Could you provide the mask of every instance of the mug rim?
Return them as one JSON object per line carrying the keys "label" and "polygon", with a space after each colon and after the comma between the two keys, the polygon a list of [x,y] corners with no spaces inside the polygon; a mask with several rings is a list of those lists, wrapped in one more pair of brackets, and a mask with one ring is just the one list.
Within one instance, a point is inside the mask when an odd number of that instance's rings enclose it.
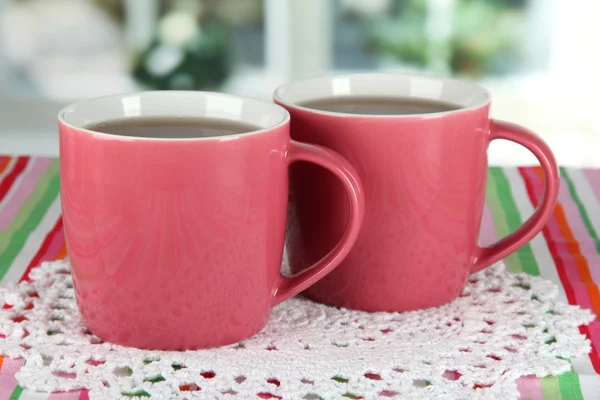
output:
{"label": "mug rim", "polygon": [[[359,72],[340,74],[333,74],[288,82],[276,88],[273,94],[273,100],[277,103],[289,108],[331,117],[356,118],[373,118],[384,119],[397,118],[401,119],[414,118],[431,118],[442,117],[477,110],[490,105],[492,98],[491,93],[484,87],[471,81],[423,73],[380,71],[382,72]],[[463,86],[469,90],[478,92],[481,99],[470,105],[460,106],[456,109],[446,111],[427,113],[389,114],[351,113],[328,111],[320,110],[298,104],[298,101],[291,101],[284,96],[283,92],[287,90],[292,90],[294,86],[301,87],[322,82],[332,82],[336,79],[364,79],[371,80],[385,78],[390,78],[424,80],[437,81],[437,82]],[[325,97],[312,96],[304,101],[310,101],[324,98]],[[338,96],[336,94],[328,96],[329,98]],[[413,96],[423,98],[425,97]]]}
{"label": "mug rim", "polygon": [[[61,109],[58,113],[58,118],[59,124],[63,125],[83,134],[95,136],[99,138],[106,139],[132,141],[177,142],[214,141],[214,140],[223,141],[231,140],[268,133],[289,123],[290,119],[290,114],[285,108],[277,104],[250,97],[219,92],[207,91],[179,90],[155,90],[143,91],[132,92],[95,97],[78,101],[71,104]],[[86,127],[82,124],[73,123],[67,120],[68,115],[76,112],[76,107],[91,106],[94,102],[103,101],[118,101],[126,98],[138,96],[192,96],[197,98],[202,97],[219,97],[227,99],[236,99],[249,104],[259,105],[268,109],[270,113],[280,113],[281,115],[275,117],[276,122],[268,124],[262,128],[244,132],[220,136],[188,137],[180,138],[137,136],[127,136],[97,131]],[[253,125],[257,125],[240,118],[241,119],[230,119],[231,121],[244,122]],[[226,118],[217,118],[226,120]],[[103,119],[107,121],[111,119]]]}

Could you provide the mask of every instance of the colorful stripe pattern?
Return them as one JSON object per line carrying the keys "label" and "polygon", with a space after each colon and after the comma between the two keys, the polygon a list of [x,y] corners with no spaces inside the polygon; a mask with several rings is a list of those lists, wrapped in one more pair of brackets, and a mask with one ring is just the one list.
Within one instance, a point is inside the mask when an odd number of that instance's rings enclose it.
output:
{"label": "colorful stripe pattern", "polygon": [[[600,170],[561,169],[562,179],[558,202],[551,220],[540,234],[528,244],[505,260],[510,271],[540,275],[556,283],[561,289],[561,295],[565,301],[590,309],[600,317]],[[58,160],[49,158],[17,157],[0,157],[0,279],[4,281],[26,280],[30,270],[44,261],[62,259],[67,255],[60,211]],[[529,167],[525,168],[490,168],[488,177],[487,202],[483,217],[481,239],[482,244],[488,244],[510,233],[526,220],[540,200],[543,193],[543,176],[540,168]],[[593,342],[593,350],[589,356],[571,361],[574,371],[557,377],[523,377],[517,383],[523,399],[587,400],[600,398],[600,320],[580,330]],[[81,391],[46,395],[24,391],[16,382],[14,375],[23,361],[0,357],[0,400],[15,399],[88,400],[87,391]]]}

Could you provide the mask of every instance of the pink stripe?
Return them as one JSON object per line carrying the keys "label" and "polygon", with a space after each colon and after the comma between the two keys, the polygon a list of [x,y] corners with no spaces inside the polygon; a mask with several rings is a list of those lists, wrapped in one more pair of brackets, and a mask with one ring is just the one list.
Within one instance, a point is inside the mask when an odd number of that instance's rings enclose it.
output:
{"label": "pink stripe", "polygon": [[[579,274],[576,263],[573,257],[565,246],[566,240],[563,236],[556,218],[550,218],[546,226],[552,241],[555,245],[557,250],[557,255],[562,260],[567,278],[572,287],[577,304],[586,309],[593,310],[587,290],[587,288],[583,283]],[[543,187],[539,175],[536,174],[533,169],[523,169],[530,179],[533,189],[538,196],[543,192]],[[560,193],[564,190],[566,183],[561,180]],[[558,202],[564,207],[563,202]],[[572,222],[568,218],[569,223]]]}
{"label": "pink stripe", "polygon": [[[585,258],[589,268],[590,274],[595,284],[600,285],[600,268],[593,268],[597,261],[600,263],[600,257],[597,252],[594,241],[590,236],[576,204],[571,196],[567,183],[563,179],[560,184],[558,201],[562,206],[571,231],[579,246],[579,253]],[[561,257],[566,256],[575,261],[568,247],[574,243],[568,243],[563,237],[562,240],[555,240],[555,246]],[[532,170],[525,171],[529,176],[536,192],[541,194],[543,187],[539,175]]]}
{"label": "pink stripe", "polygon": [[65,242],[64,230],[60,229],[54,236],[45,254],[41,256],[40,262],[50,261],[54,261],[59,253],[62,249],[62,247]]}
{"label": "pink stripe", "polygon": [[0,400],[4,400],[9,399],[12,393],[17,386],[17,382],[15,377],[15,373],[22,367],[24,363],[24,359],[12,359],[4,356],[2,367],[0,371]]}
{"label": "pink stripe", "polygon": [[520,399],[533,400],[543,400],[543,393],[540,379],[533,375],[522,377],[517,380],[517,387],[520,394]]}
{"label": "pink stripe", "polygon": [[588,327],[590,338],[595,347],[597,352],[600,352],[600,321],[597,319],[589,323]]}
{"label": "pink stripe", "polygon": [[594,169],[582,169],[583,173],[587,178],[592,188],[594,193],[595,193],[597,201],[600,202],[600,170]]}
{"label": "pink stripe", "polygon": [[79,400],[80,398],[80,392],[82,391],[72,391],[68,392],[59,392],[51,393],[47,400]]}
{"label": "pink stripe", "polygon": [[80,396],[78,400],[89,400],[88,391],[89,390],[83,390],[81,391],[80,392]]}
{"label": "pink stripe", "polygon": [[481,226],[480,233],[480,237],[479,242],[481,246],[487,246],[492,244],[496,242],[498,238],[495,228],[493,216],[486,202],[484,207]]}
{"label": "pink stripe", "polygon": [[32,158],[32,165],[26,169],[25,174],[20,176],[13,186],[6,202],[2,207],[2,211],[0,214],[0,230],[6,230],[17,214],[22,205],[32,193],[37,185],[40,178],[50,167],[52,160],[49,158]]}

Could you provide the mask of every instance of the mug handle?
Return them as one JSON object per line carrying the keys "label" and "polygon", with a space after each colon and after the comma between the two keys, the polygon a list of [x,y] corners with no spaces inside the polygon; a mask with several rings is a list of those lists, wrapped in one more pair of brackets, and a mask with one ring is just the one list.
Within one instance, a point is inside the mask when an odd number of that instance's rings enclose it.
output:
{"label": "mug handle", "polygon": [[341,263],[344,258],[348,255],[358,236],[365,212],[364,192],[356,171],[343,157],[334,151],[321,146],[291,140],[286,156],[289,165],[297,161],[307,161],[323,167],[330,171],[341,180],[347,193],[350,206],[349,218],[346,229],[340,241],[331,251],[315,264],[300,274],[290,277],[280,276],[275,285],[273,306],[278,304],[304,290],[325,276]]}
{"label": "mug handle", "polygon": [[507,139],[523,146],[533,153],[541,164],[545,180],[545,187],[541,202],[532,216],[513,233],[496,243],[488,247],[478,247],[478,253],[471,272],[477,272],[490,265],[504,258],[518,249],[528,242],[541,231],[552,213],[557,200],[560,180],[558,168],[555,158],[549,147],[539,136],[523,127],[503,121],[492,120],[490,130],[490,141],[498,139]]}

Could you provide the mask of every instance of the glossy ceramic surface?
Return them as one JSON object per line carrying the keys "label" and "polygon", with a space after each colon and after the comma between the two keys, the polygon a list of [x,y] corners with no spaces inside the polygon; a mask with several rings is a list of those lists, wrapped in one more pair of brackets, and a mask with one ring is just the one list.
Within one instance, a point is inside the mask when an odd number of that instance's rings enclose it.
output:
{"label": "glossy ceramic surface", "polygon": [[[65,232],[78,304],[88,328],[102,339],[125,345],[151,349],[197,349],[230,344],[246,338],[259,331],[266,323],[271,307],[306,288],[336,267],[347,254],[357,237],[364,211],[362,188],[353,169],[340,155],[327,149],[289,140],[289,113],[274,104],[220,94],[195,92],[148,92],[90,100],[66,108],[59,115],[60,141],[61,193]],[[341,182],[349,201],[348,227],[339,243],[332,243],[329,253],[308,272],[293,278],[285,278],[280,273],[288,196],[288,165],[299,160],[305,160],[330,170]],[[113,118],[158,115],[224,118],[259,125],[259,131],[216,138],[184,139],[160,139],[122,137],[89,131],[83,127]]]}
{"label": "glossy ceramic surface", "polygon": [[[484,89],[466,82],[425,76],[392,74],[358,74],[313,79],[289,84],[278,89],[274,100],[288,109],[292,118],[291,136],[295,139],[327,146],[342,154],[357,169],[365,190],[366,206],[365,220],[358,241],[340,267],[305,292],[310,298],[329,304],[370,311],[404,311],[441,305],[459,296],[469,275],[509,255],[527,242],[542,229],[556,202],[559,177],[557,166],[551,151],[541,139],[524,128],[489,119],[490,96]],[[535,214],[516,232],[489,248],[478,247],[478,238],[485,197],[488,145],[495,139],[511,140],[531,150],[540,161],[546,178],[545,196]],[[293,271],[301,271],[324,254],[343,235],[349,211],[343,189],[333,177],[309,165],[294,165],[291,172],[293,199],[291,232],[288,237],[289,258]],[[460,105],[460,110],[440,113],[404,116],[376,116],[334,113],[312,110],[296,105],[303,101],[337,95],[388,96],[430,98]]]}

